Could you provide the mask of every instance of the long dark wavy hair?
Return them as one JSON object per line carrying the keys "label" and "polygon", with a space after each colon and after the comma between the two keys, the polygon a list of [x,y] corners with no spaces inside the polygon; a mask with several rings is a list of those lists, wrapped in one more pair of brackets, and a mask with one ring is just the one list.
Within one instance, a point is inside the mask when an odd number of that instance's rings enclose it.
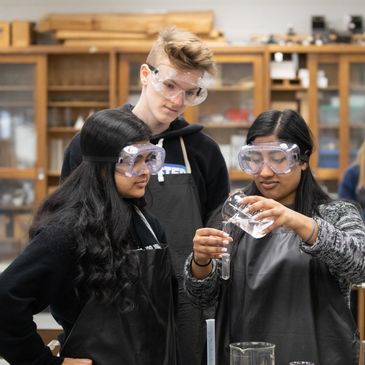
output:
{"label": "long dark wavy hair", "polygon": [[137,118],[132,112],[119,109],[105,109],[92,114],[86,121],[81,131],[80,141],[83,161],[63,183],[43,203],[35,215],[30,231],[31,238],[41,230],[54,225],[63,227],[67,232],[71,232],[75,243],[75,257],[77,264],[76,290],[78,295],[85,299],[96,298],[104,302],[111,303],[123,297],[136,279],[138,271],[138,263],[131,255],[127,255],[129,243],[132,238],[129,229],[133,207],[131,203],[144,205],[144,198],[131,200],[121,198],[117,190],[114,177],[115,163],[122,148],[128,144],[139,141],[146,141],[150,139],[151,133],[147,125]]}
{"label": "long dark wavy hair", "polygon": [[[282,111],[272,110],[261,113],[255,120],[249,129],[247,135],[247,144],[251,144],[258,137],[275,135],[279,140],[295,144],[299,147],[301,155],[305,155],[309,159],[313,151],[314,146],[312,134],[305,120],[296,112],[292,110],[287,109]],[[323,190],[315,179],[308,163],[308,168],[302,172],[300,181],[296,191],[294,207],[295,210],[307,216],[312,216],[314,212],[319,215],[318,206],[331,200],[327,193]],[[252,182],[247,190],[249,194],[261,195],[254,182]]]}

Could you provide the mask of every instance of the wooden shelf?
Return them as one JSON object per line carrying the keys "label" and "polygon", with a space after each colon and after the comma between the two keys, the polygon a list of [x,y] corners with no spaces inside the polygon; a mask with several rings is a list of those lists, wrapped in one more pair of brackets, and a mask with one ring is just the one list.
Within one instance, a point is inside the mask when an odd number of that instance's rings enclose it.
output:
{"label": "wooden shelf", "polygon": [[299,85],[290,85],[286,86],[280,85],[272,85],[271,88],[272,91],[308,91],[308,88],[305,88]]}
{"label": "wooden shelf", "polygon": [[48,87],[48,91],[61,91],[59,92],[68,91],[108,91],[109,89],[108,85],[51,85],[49,86]]}
{"label": "wooden shelf", "polygon": [[58,178],[61,176],[61,172],[59,171],[48,171],[47,173],[48,177],[54,177],[52,178],[57,177],[55,178],[59,177]]}
{"label": "wooden shelf", "polygon": [[248,86],[240,85],[236,85],[228,86],[230,85],[214,86],[210,88],[209,87],[209,92],[215,92],[213,91],[220,92],[235,92],[250,91],[254,90],[254,85],[252,82],[252,85]]}
{"label": "wooden shelf", "polygon": [[79,129],[72,127],[52,127],[47,129],[48,134],[54,135],[63,134],[61,135],[68,134],[75,134],[80,131]]}
{"label": "wooden shelf", "polygon": [[349,122],[349,127],[353,129],[365,129],[365,122],[364,120],[364,124],[360,123],[353,123]]}
{"label": "wooden shelf", "polygon": [[248,129],[251,125],[251,123],[246,121],[241,121],[239,122],[233,122],[213,123],[202,123],[203,127],[209,129],[222,129],[229,128],[233,129],[238,128],[244,128]]}
{"label": "wooden shelf", "polygon": [[359,85],[350,85],[350,89],[349,91],[351,95],[351,92],[365,92],[365,86]]}
{"label": "wooden shelf", "polygon": [[315,177],[319,180],[324,180],[322,181],[329,180],[338,180],[340,176],[339,170],[336,168],[325,168],[317,167],[319,168],[315,169]]}
{"label": "wooden shelf", "polygon": [[230,179],[233,181],[248,180],[252,180],[253,178],[253,176],[246,173],[241,170],[239,170],[231,169],[229,172]]}
{"label": "wooden shelf", "polygon": [[303,87],[299,79],[271,79],[271,84],[270,86],[271,90],[276,91],[308,91],[308,88]]}
{"label": "wooden shelf", "polygon": [[22,211],[20,212],[27,211],[32,211],[34,210],[34,206],[30,205],[15,206],[13,205],[4,205],[0,204],[0,211],[13,211],[17,212]]}
{"label": "wooden shelf", "polygon": [[34,85],[0,85],[0,92],[18,92],[28,91],[33,92],[34,90]]}
{"label": "wooden shelf", "polygon": [[0,179],[7,179],[9,180],[16,179],[33,180],[37,178],[36,170],[31,168],[25,168],[23,169],[15,167],[0,167]]}
{"label": "wooden shelf", "polygon": [[339,129],[339,122],[335,123],[337,124],[329,124],[321,123],[318,125],[320,129]]}
{"label": "wooden shelf", "polygon": [[34,107],[34,103],[31,101],[1,101],[0,103],[0,107],[3,108],[29,108]]}
{"label": "wooden shelf", "polygon": [[318,88],[319,91],[324,92],[329,91],[327,92],[339,91],[339,87],[337,86],[329,86],[325,88]]}
{"label": "wooden shelf", "polygon": [[48,106],[51,107],[60,107],[81,108],[89,108],[87,107],[94,108],[107,108],[109,107],[109,103],[107,102],[93,101],[64,101],[60,102],[48,102]]}

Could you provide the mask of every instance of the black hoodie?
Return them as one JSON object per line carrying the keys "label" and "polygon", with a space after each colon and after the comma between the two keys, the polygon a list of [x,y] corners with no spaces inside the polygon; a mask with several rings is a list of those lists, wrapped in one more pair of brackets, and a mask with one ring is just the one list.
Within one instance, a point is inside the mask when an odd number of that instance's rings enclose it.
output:
{"label": "black hoodie", "polygon": [[[160,134],[152,137],[151,142],[155,144],[163,137],[163,146],[166,152],[165,164],[184,165],[179,137],[183,137],[191,167],[192,174],[199,193],[201,208],[202,219],[204,226],[208,221],[210,216],[213,211],[222,204],[227,197],[229,192],[229,178],[227,168],[224,159],[216,142],[202,132],[203,127],[196,124],[190,124],[182,117],[178,117],[172,122],[167,130]],[[77,134],[72,140],[65,151],[61,175],[61,180],[65,178],[81,163],[82,159],[80,145],[80,134]],[[133,105],[127,104],[121,108],[129,111],[133,109]]]}

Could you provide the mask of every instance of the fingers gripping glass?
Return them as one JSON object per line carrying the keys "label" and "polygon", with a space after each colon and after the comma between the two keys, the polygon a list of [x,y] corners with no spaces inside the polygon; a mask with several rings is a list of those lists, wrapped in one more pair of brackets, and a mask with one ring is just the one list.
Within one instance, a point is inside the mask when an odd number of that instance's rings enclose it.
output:
{"label": "fingers gripping glass", "polygon": [[[208,76],[199,77],[189,72],[180,72],[173,68],[166,65],[160,65],[157,69],[149,64],[148,66],[151,71],[151,82],[154,89],[161,95],[169,100],[173,100],[181,94],[184,96],[184,104],[190,106],[198,105],[206,99],[208,92],[205,85],[207,82]],[[180,86],[182,83],[185,87],[184,88]]]}
{"label": "fingers gripping glass", "polygon": [[308,161],[308,157],[300,154],[299,147],[295,144],[283,142],[275,142],[271,143],[264,143],[253,145],[247,145],[242,147],[239,153],[238,157],[240,168],[249,174],[256,175],[261,172],[265,164],[276,174],[286,174],[292,171],[293,167],[297,165],[302,161]]}
{"label": "fingers gripping glass", "polygon": [[121,152],[119,156],[118,161],[116,164],[116,170],[120,173],[128,177],[138,176],[144,173],[147,168],[150,174],[156,174],[162,167],[164,162],[165,156],[165,151],[162,147],[149,143],[144,144],[135,144],[124,147]]}

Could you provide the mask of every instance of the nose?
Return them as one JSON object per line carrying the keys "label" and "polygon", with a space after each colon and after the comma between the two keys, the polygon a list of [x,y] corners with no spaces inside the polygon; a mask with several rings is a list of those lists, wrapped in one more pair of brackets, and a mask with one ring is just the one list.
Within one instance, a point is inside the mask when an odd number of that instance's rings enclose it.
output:
{"label": "nose", "polygon": [[268,162],[264,161],[263,164],[262,168],[259,174],[262,176],[273,176],[275,173],[274,172],[267,163]]}
{"label": "nose", "polygon": [[145,162],[141,168],[140,173],[140,175],[148,175],[150,174],[150,170],[147,164]]}
{"label": "nose", "polygon": [[185,101],[185,93],[182,89],[179,93],[172,98],[172,101],[175,105],[180,107],[184,105]]}

